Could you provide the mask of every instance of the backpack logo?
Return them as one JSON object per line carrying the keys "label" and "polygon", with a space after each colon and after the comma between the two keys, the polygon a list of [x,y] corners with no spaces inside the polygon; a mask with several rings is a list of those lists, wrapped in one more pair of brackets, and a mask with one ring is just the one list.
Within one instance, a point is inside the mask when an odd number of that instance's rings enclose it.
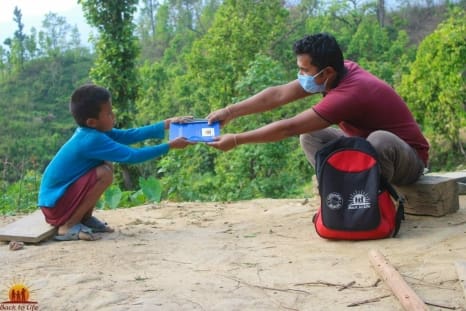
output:
{"label": "backpack logo", "polygon": [[363,191],[357,191],[350,195],[350,201],[348,205],[348,209],[352,210],[353,209],[366,209],[371,207],[371,204],[370,199],[367,193]]}
{"label": "backpack logo", "polygon": [[343,204],[343,200],[341,195],[339,193],[333,192],[329,194],[326,199],[327,205],[330,209],[335,210],[339,209],[341,208]]}

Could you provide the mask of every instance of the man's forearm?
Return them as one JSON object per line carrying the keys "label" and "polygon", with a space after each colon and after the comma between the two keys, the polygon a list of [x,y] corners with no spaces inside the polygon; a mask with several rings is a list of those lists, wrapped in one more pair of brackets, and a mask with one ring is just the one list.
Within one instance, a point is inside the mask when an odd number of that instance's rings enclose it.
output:
{"label": "man's forearm", "polygon": [[246,115],[268,111],[310,95],[311,94],[307,93],[300,87],[299,82],[293,81],[285,85],[269,87],[260,92],[255,95],[233,105],[228,106],[227,109],[233,118]]}
{"label": "man's forearm", "polygon": [[269,124],[257,129],[237,134],[235,134],[236,144],[238,145],[242,144],[255,143],[263,143],[279,141],[285,138],[292,136],[292,133],[289,132],[284,125],[284,122],[277,121],[273,123]]}
{"label": "man's forearm", "polygon": [[272,94],[274,93],[272,88],[268,88],[253,96],[237,103],[227,106],[228,112],[235,118],[241,116],[252,114],[259,113],[274,109],[279,105],[274,98]]}

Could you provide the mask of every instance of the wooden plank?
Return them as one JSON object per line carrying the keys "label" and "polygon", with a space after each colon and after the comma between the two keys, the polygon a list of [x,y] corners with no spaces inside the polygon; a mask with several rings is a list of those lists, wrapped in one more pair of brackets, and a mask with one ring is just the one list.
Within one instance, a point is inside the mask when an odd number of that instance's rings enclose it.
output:
{"label": "wooden plank", "polygon": [[399,273],[385,258],[378,250],[370,250],[369,255],[370,261],[374,268],[385,283],[398,299],[405,310],[410,311],[418,310],[427,311],[429,310],[427,306],[421,298],[412,290]]}
{"label": "wooden plank", "polygon": [[458,184],[458,194],[461,195],[466,195],[466,170],[462,170],[464,171],[446,172],[440,172],[430,173],[426,175],[429,176],[438,176],[450,178],[456,180]]}
{"label": "wooden plank", "polygon": [[465,299],[466,299],[466,261],[456,261],[455,264],[458,276],[459,281],[462,286]]}
{"label": "wooden plank", "polygon": [[466,183],[460,182],[458,182],[458,194],[461,195],[466,195]]}
{"label": "wooden plank", "polygon": [[43,213],[39,210],[26,216],[14,222],[9,224],[4,227],[0,228],[0,240],[5,241],[19,241],[33,243],[37,243],[49,238],[55,234],[56,234],[56,228],[46,223]]}
{"label": "wooden plank", "polygon": [[405,211],[407,214],[436,216],[444,216],[444,215],[456,212],[459,208],[459,187],[456,179],[442,176],[438,176],[431,174],[421,176],[417,182],[411,185],[405,186],[397,186],[396,188],[405,199]]}
{"label": "wooden plank", "polygon": [[457,181],[461,181],[461,182],[465,181],[466,183],[466,170],[462,171],[448,172],[434,172],[426,174],[426,176],[438,176],[445,177],[449,178],[454,179]]}

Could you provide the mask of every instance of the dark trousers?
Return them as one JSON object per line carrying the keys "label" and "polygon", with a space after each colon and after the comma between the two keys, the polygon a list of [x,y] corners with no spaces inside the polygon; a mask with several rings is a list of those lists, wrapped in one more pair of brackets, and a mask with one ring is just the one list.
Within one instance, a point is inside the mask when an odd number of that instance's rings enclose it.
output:
{"label": "dark trousers", "polygon": [[[413,183],[424,173],[425,166],[415,150],[405,142],[397,136],[390,132],[379,130],[370,134],[367,139],[375,149],[378,155],[381,169],[381,174],[391,183],[395,185],[405,185]],[[344,135],[343,131],[337,128],[330,127],[325,129],[300,135],[300,144],[310,164],[315,168],[315,153],[322,148],[325,144],[334,139]]]}

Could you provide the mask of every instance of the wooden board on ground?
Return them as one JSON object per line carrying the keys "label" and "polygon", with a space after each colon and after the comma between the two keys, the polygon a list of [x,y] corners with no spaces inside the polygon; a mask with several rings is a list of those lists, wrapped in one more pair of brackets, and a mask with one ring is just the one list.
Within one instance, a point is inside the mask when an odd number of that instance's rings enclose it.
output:
{"label": "wooden board on ground", "polygon": [[466,170],[462,171],[448,172],[443,172],[431,173],[425,174],[428,176],[432,175],[436,176],[440,176],[454,179],[459,181],[463,180],[466,181]]}
{"label": "wooden board on ground", "polygon": [[397,189],[405,199],[405,210],[407,214],[435,216],[443,216],[447,214],[456,212],[459,208],[459,196],[462,182],[466,179],[466,171],[457,171],[459,172],[437,173],[432,173],[424,175],[414,184],[406,186],[397,187]]}
{"label": "wooden board on ground", "polygon": [[49,238],[56,233],[56,228],[46,223],[42,212],[39,210],[22,218],[1,228],[0,229],[0,241],[19,241],[33,243],[37,243]]}
{"label": "wooden board on ground", "polygon": [[444,177],[451,178],[457,181],[458,185],[458,189],[459,195],[466,195],[466,170],[462,170],[464,171],[449,172],[435,173],[427,174],[427,176],[433,175],[436,176],[440,176]]}
{"label": "wooden board on ground", "polygon": [[458,186],[456,181],[453,179],[445,177],[424,175],[415,183],[411,185],[396,187],[397,189],[405,199],[405,212],[408,214],[435,216],[443,216],[447,214],[456,212],[459,208]]}

